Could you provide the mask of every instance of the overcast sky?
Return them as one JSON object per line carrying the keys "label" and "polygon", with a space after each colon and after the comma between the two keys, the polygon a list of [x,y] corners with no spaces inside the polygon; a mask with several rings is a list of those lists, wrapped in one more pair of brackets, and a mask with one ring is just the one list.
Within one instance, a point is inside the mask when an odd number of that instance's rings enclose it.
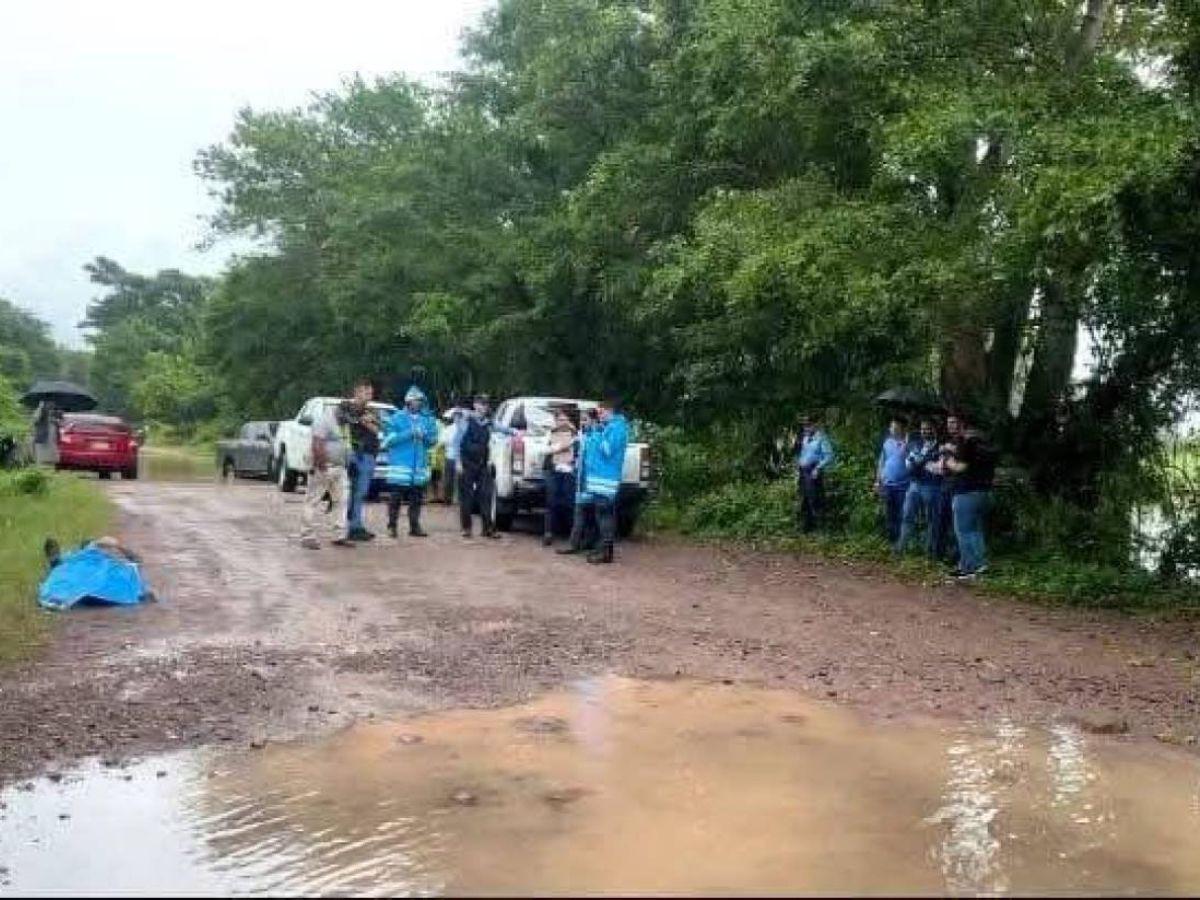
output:
{"label": "overcast sky", "polygon": [[367,76],[398,71],[430,79],[456,65],[459,33],[491,5],[491,0],[211,0],[197,4],[143,0],[11,0],[0,15],[0,294],[48,320],[58,340],[79,345],[76,325],[94,291],[80,267],[98,254],[110,256],[130,270],[150,272],[173,267],[200,274],[219,271],[231,251],[228,246],[201,253],[194,246],[205,233],[203,217],[213,209],[205,188],[191,170],[196,151],[227,136],[239,107],[292,107],[304,104],[310,92],[332,88],[357,71]]}

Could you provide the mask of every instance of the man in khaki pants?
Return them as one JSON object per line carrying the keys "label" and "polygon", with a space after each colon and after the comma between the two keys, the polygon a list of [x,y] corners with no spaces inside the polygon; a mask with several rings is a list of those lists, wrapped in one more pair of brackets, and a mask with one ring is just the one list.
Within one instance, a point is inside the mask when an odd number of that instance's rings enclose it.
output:
{"label": "man in khaki pants", "polygon": [[[315,519],[319,514],[327,517],[333,545],[350,549],[355,545],[349,540],[347,515],[349,480],[346,469],[347,455],[347,440],[343,430],[346,425],[341,405],[328,404],[323,406],[312,426],[312,471],[309,475],[302,517],[301,544],[308,549],[320,549],[321,543],[316,534]],[[323,508],[327,492],[332,502],[331,508],[327,513]]]}

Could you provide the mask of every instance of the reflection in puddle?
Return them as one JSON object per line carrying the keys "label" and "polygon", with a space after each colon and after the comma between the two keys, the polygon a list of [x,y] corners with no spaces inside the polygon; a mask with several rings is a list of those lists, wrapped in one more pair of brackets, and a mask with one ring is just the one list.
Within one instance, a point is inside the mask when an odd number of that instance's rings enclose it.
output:
{"label": "reflection in puddle", "polygon": [[1005,720],[975,727],[881,726],[788,693],[677,682],[651,684],[604,677],[517,709],[462,711],[354,727],[330,739],[239,754],[194,752],[153,759],[124,770],[89,766],[57,783],[46,781],[0,794],[0,892],[377,894],[502,893],[815,893],[1194,892],[1200,888],[1200,813],[1195,792],[1200,763],[1168,748],[1115,741],[1090,743],[1076,729],[1027,729]]}

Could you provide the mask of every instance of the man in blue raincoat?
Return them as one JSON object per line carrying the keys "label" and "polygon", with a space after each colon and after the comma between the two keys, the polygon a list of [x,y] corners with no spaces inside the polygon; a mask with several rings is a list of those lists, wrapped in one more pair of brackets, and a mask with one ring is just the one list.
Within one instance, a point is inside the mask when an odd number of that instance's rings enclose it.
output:
{"label": "man in blue raincoat", "polygon": [[424,537],[428,535],[420,526],[420,515],[424,490],[430,478],[429,451],[438,439],[438,427],[436,421],[427,411],[425,394],[413,384],[404,396],[405,406],[390,417],[386,423],[381,447],[387,453],[389,470],[387,481],[390,489],[387,530],[392,539],[398,537],[398,518],[401,503],[408,502],[409,534],[414,537]]}
{"label": "man in blue raincoat", "polygon": [[628,425],[615,398],[609,398],[598,405],[600,427],[589,434],[586,443],[586,487],[594,499],[600,544],[588,557],[588,563],[609,564],[613,562],[616,533],[617,506],[628,441]]}
{"label": "man in blue raincoat", "polygon": [[595,506],[594,497],[587,487],[587,444],[589,435],[600,429],[595,410],[584,410],[581,414],[580,428],[575,437],[575,490],[573,508],[572,526],[568,546],[555,551],[561,555],[571,555],[593,550],[596,541],[595,528]]}

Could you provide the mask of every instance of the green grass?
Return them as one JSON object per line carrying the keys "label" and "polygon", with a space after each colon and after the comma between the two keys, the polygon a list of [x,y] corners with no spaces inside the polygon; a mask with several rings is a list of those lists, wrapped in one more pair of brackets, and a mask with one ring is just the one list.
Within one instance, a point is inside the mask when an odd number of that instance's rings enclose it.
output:
{"label": "green grass", "polygon": [[0,664],[27,657],[39,647],[47,634],[53,617],[36,607],[36,591],[45,571],[43,544],[46,536],[54,536],[63,547],[74,546],[84,539],[105,534],[112,522],[112,506],[97,484],[73,476],[47,473],[33,469],[14,472],[0,472]]}
{"label": "green grass", "polygon": [[[642,524],[647,532],[676,533],[704,541],[816,556],[840,562],[854,563],[892,574],[900,580],[928,584],[944,581],[946,568],[933,564],[917,553],[897,559],[881,536],[875,535],[875,508],[869,503],[846,514],[844,525],[827,533],[799,535],[794,525],[793,488],[787,481],[770,484],[726,485],[681,504],[659,500],[647,508]],[[1181,612],[1192,614],[1200,610],[1200,588],[1193,584],[1162,582],[1152,573],[1054,554],[1007,554],[994,547],[988,576],[976,582],[977,589],[990,594],[1053,604],[1117,609],[1129,612]]]}

